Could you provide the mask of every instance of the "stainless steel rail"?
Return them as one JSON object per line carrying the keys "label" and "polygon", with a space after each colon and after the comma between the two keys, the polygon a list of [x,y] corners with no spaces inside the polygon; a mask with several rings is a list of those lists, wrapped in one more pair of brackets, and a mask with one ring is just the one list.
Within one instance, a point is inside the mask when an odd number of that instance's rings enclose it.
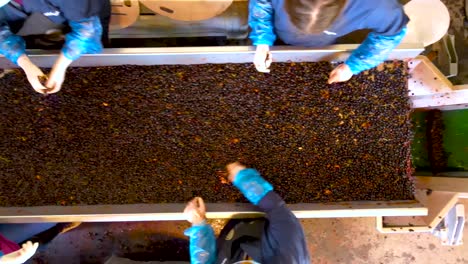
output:
{"label": "stainless steel rail", "polygon": [[[81,67],[110,66],[127,65],[168,65],[185,64],[228,63],[250,63],[253,61],[254,47],[250,46],[223,46],[221,47],[200,47],[154,48],[131,48],[105,49],[103,53],[99,54],[92,54],[83,56],[72,64],[72,66]],[[277,62],[285,62],[289,61],[300,62],[329,61],[342,61],[346,59],[351,51],[357,48],[358,45],[352,44],[347,44],[343,45],[335,45],[317,49],[308,49],[299,47],[285,46],[276,46],[272,48],[273,59]],[[414,58],[425,49],[420,44],[402,44],[390,54],[389,59],[403,59]],[[32,61],[41,67],[51,67],[54,63],[57,57],[58,51],[31,50],[28,52]],[[0,68],[12,68],[17,66],[8,61],[5,57],[0,56]]]}
{"label": "stainless steel rail", "polygon": [[[184,204],[134,204],[130,205],[63,206],[19,207],[0,208],[0,222],[5,223],[54,222],[73,222],[78,221],[99,222],[122,221],[144,221],[167,220],[185,220],[183,213]],[[364,201],[358,201],[356,202],[295,204],[289,205],[291,209],[298,218],[319,218],[342,217],[363,217],[386,216],[422,216],[427,215],[427,209],[419,203],[415,201],[384,201],[380,202]],[[263,215],[250,204],[237,204],[213,203],[207,205],[207,218],[216,218],[257,217]]]}

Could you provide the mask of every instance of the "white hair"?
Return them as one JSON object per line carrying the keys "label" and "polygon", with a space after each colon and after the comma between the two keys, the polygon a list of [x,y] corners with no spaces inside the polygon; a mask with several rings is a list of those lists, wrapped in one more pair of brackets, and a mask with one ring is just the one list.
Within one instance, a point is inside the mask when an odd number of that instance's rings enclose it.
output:
{"label": "white hair", "polygon": [[2,7],[10,2],[10,0],[0,0],[0,7]]}

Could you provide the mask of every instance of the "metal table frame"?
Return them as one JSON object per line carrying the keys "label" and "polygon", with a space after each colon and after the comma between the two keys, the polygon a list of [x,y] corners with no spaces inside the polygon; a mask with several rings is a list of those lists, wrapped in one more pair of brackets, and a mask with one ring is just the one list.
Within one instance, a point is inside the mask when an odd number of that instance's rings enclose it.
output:
{"label": "metal table frame", "polygon": [[[183,220],[183,204],[136,204],[132,205],[64,206],[55,206],[10,208],[0,208],[0,222],[9,223],[32,222],[106,221],[178,220]],[[125,64],[140,65],[230,63],[252,63],[255,47],[247,46],[230,47],[153,48],[107,49],[101,54],[85,55],[73,63],[72,66],[81,67],[116,66]],[[402,44],[392,52],[389,59],[408,60],[411,77],[409,83],[410,95],[414,108],[449,108],[453,109],[468,108],[468,87],[462,86],[454,86],[424,57],[416,57],[424,50],[421,44]],[[355,202],[327,203],[294,204],[289,206],[299,218],[327,217],[343,217],[424,216],[428,214],[428,208],[417,201],[359,201]],[[274,47],[272,53],[275,62],[285,62],[342,61],[346,59],[350,52],[359,45],[336,45],[318,49],[308,49],[297,47],[284,46]],[[251,204],[208,204],[208,218],[226,218],[252,216],[256,216],[260,214]],[[31,50],[29,54],[32,61],[41,67],[51,67],[57,57],[58,52]],[[0,68],[12,68],[17,67],[4,57],[0,57]],[[448,99],[441,102],[440,98]]]}

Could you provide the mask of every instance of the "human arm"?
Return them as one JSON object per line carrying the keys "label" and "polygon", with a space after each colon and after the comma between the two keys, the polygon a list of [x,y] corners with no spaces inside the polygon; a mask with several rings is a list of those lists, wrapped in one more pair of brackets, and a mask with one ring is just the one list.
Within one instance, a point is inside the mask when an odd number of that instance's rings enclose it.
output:
{"label": "human arm", "polygon": [[249,169],[237,162],[228,165],[227,168],[229,175],[229,179],[244,195],[248,200],[257,206],[261,211],[265,213],[268,220],[268,225],[263,235],[262,244],[262,252],[265,263],[310,263],[309,255],[307,249],[305,238],[301,225],[296,217],[286,205],[284,201],[277,193],[273,191],[273,187],[264,179],[260,175],[255,169]]}
{"label": "human arm", "polygon": [[3,21],[0,25],[0,53],[12,62],[16,64],[22,68],[26,75],[28,80],[33,88],[35,90],[40,93],[45,93],[46,88],[42,85],[39,78],[45,76],[43,72],[33,63],[30,60],[26,54],[25,49],[25,42],[23,38],[12,33],[7,23]]}
{"label": "human arm", "polygon": [[65,74],[67,69],[71,63],[85,53],[92,54],[97,53],[102,51],[101,34],[102,36],[102,28],[100,20],[98,16],[92,16],[92,17],[68,22],[71,28],[71,32],[67,34],[65,43],[59,56],[52,69],[46,85],[49,89],[46,93],[55,93],[59,91],[65,78]]}
{"label": "human arm", "polygon": [[0,264],[21,264],[25,262],[32,257],[35,253],[38,247],[38,243],[33,243],[29,241],[27,243],[23,244],[21,249],[0,257]]}
{"label": "human arm", "polygon": [[23,38],[12,33],[9,26],[6,22],[0,22],[0,53],[8,59],[15,64],[18,64],[18,60],[21,56],[25,55],[25,42]]}
{"label": "human arm", "polygon": [[391,36],[383,36],[373,32],[370,33],[362,44],[355,50],[352,53],[345,63],[340,65],[331,72],[329,80],[329,83],[348,81],[352,76],[358,74],[363,71],[370,69],[377,66],[386,60],[394,48],[399,45],[406,34],[408,28],[404,27],[398,34]]}
{"label": "human arm", "polygon": [[273,190],[273,186],[262,177],[260,175],[255,169],[247,168],[238,162],[227,165],[228,176],[233,185],[238,188],[241,192],[249,201],[255,205],[258,205],[261,200],[267,195],[267,193]]}
{"label": "human arm", "polygon": [[248,21],[251,31],[249,36],[254,46],[256,46],[256,51],[254,59],[254,64],[257,70],[261,72],[268,72],[272,61],[272,56],[268,48],[272,46],[276,38],[274,31],[274,22],[273,20],[274,12],[271,0],[251,0],[249,3],[249,10]]}
{"label": "human arm", "polygon": [[[407,29],[406,25],[409,19],[404,12],[401,5],[392,1],[382,1],[380,5],[375,8],[373,12],[370,12],[369,16],[363,19],[365,23],[364,27],[372,30],[362,44],[355,50],[351,54],[344,64],[340,65],[330,73],[329,83],[340,82],[349,80],[352,76],[358,74],[363,71],[373,68],[386,60],[389,56],[393,49],[399,45],[407,33]],[[381,18],[385,15],[385,19]]]}
{"label": "human arm", "polygon": [[216,253],[216,241],[213,229],[210,225],[206,223],[206,209],[202,198],[197,197],[188,203],[184,211],[184,213],[188,221],[192,223],[192,227],[185,230],[184,234],[190,238],[190,259],[192,264],[210,264],[215,263]]}

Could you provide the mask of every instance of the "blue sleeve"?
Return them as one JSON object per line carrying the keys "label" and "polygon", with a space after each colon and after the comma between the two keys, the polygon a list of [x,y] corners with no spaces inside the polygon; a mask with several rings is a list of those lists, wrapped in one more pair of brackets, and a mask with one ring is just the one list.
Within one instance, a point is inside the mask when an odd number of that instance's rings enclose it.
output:
{"label": "blue sleeve", "polygon": [[267,193],[273,190],[273,186],[260,176],[260,174],[254,169],[243,169],[236,175],[233,183],[242,193],[249,201],[255,205],[257,205]]}
{"label": "blue sleeve", "polygon": [[361,72],[372,68],[378,65],[386,60],[393,49],[400,44],[402,40],[406,34],[407,30],[406,25],[400,32],[394,35],[390,36],[386,36],[378,34],[374,32],[369,33],[369,34],[363,43],[355,50],[352,53],[345,63],[349,66],[353,74],[357,74]]}
{"label": "blue sleeve", "polygon": [[249,201],[258,206],[259,209],[265,213],[269,223],[262,236],[261,242],[262,246],[262,255],[266,263],[310,263],[310,259],[301,224],[279,195],[274,192],[271,184],[261,177],[257,170],[251,169],[245,169],[238,172],[233,183],[244,195]]}
{"label": "blue sleeve", "polygon": [[16,64],[17,64],[18,59],[21,55],[25,54],[25,42],[23,38],[12,33],[7,23],[3,22],[4,23],[0,23],[0,54],[4,56],[11,61]]}
{"label": "blue sleeve", "polygon": [[216,241],[215,237],[214,232],[211,226],[204,222],[200,225],[195,225],[185,230],[184,234],[189,237],[190,241],[190,258],[192,264],[210,264],[215,263],[216,257]]}
{"label": "blue sleeve", "polygon": [[266,215],[269,224],[264,233],[262,238],[262,251],[267,263],[310,263],[310,258],[304,233],[301,225],[299,221],[289,208],[286,205],[283,199],[273,191],[271,191],[259,202],[258,206]]}
{"label": "blue sleeve", "polygon": [[75,21],[70,21],[69,24],[72,30],[70,33],[66,35],[66,41],[62,51],[66,58],[73,60],[78,59],[81,55],[86,53],[91,54],[98,53],[102,51],[103,47],[102,48],[101,38],[103,29],[100,20],[98,16],[94,16],[92,17]]}
{"label": "blue sleeve", "polygon": [[248,22],[251,29],[250,38],[255,46],[264,44],[265,45],[273,46],[276,39],[276,36],[274,32],[274,23],[273,19],[274,13],[272,4],[271,0],[249,0],[249,9]]}

